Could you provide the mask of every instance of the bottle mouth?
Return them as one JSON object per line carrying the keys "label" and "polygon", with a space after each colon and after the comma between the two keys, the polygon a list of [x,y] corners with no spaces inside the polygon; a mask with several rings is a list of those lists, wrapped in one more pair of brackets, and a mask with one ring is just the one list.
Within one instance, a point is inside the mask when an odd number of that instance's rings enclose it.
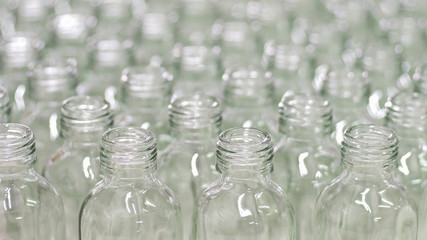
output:
{"label": "bottle mouth", "polygon": [[90,18],[80,14],[69,13],[71,14],[64,14],[56,17],[53,22],[53,27],[55,31],[56,38],[59,40],[69,40],[81,42],[86,41],[89,34],[89,27],[93,24],[94,20]]}
{"label": "bottle mouth", "polygon": [[75,96],[70,98],[69,98],[64,101],[61,110],[61,125],[63,129],[71,134],[75,134],[87,132],[96,132],[100,131],[103,132],[113,124],[113,114],[109,104],[107,101],[100,97]]}
{"label": "bottle mouth", "polygon": [[321,97],[310,93],[302,93],[286,92],[283,97],[282,100],[279,104],[279,114],[280,112],[279,127],[280,131],[286,134],[295,133],[298,135],[300,133],[309,131],[313,134],[319,134],[317,133],[327,134],[332,132],[332,109],[329,102]]}
{"label": "bottle mouth", "polygon": [[140,168],[152,170],[156,168],[157,148],[157,141],[153,133],[148,130],[137,127],[119,127],[108,130],[102,135],[101,150],[101,162],[103,167],[111,170],[119,168],[123,170],[128,167],[131,168],[137,166]]}
{"label": "bottle mouth", "polygon": [[[416,130],[422,132],[426,129],[427,125],[427,107],[424,105],[427,101],[427,97],[421,94],[415,93],[402,92],[388,99],[385,105],[387,110],[386,119],[388,126],[396,130],[401,128],[409,130]],[[399,132],[399,134],[405,134],[404,132],[402,133]]]}
{"label": "bottle mouth", "polygon": [[219,102],[216,98],[200,94],[192,96],[183,96],[176,99],[169,105],[169,111],[170,123],[172,128],[187,129],[197,129],[210,128],[219,129],[222,121],[222,110],[221,106]]}
{"label": "bottle mouth", "polygon": [[3,65],[13,68],[25,68],[30,63],[38,58],[39,53],[44,47],[44,42],[39,39],[31,34],[27,33],[21,33],[19,32],[14,35],[6,39],[0,46],[1,51],[3,56]]}
{"label": "bottle mouth", "polygon": [[23,164],[34,162],[36,160],[35,153],[35,140],[34,135],[30,128],[24,125],[15,123],[4,123],[0,125],[0,162],[20,162]]}
{"label": "bottle mouth", "polygon": [[365,125],[357,125],[349,128],[345,131],[342,144],[342,154],[344,161],[345,161],[351,164],[358,162],[369,164],[370,163],[383,163],[388,165],[395,161],[398,153],[398,139],[393,130],[389,128],[378,125],[363,124]]}
{"label": "bottle mouth", "polygon": [[267,132],[253,128],[233,128],[226,130],[219,135],[219,139],[217,143],[217,166],[220,171],[235,167],[240,168],[248,168],[262,170],[271,170],[271,164],[273,157],[274,144],[272,138]]}

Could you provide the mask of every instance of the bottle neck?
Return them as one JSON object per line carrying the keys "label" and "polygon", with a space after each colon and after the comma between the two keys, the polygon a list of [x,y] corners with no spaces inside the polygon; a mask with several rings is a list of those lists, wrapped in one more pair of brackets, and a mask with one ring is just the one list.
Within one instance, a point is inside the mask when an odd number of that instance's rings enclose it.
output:
{"label": "bottle neck", "polygon": [[5,123],[10,122],[11,118],[11,105],[8,93],[6,89],[2,87],[0,87],[0,121],[1,123]]}
{"label": "bottle neck", "polygon": [[306,93],[296,93],[296,94],[288,92],[283,98],[279,105],[279,111],[280,115],[279,122],[279,131],[285,136],[290,139],[294,139],[298,141],[303,141],[307,142],[312,141],[319,141],[332,133],[332,109],[330,106],[329,102],[315,95]]}
{"label": "bottle neck", "polygon": [[130,42],[122,42],[121,40],[114,37],[108,37],[98,36],[102,39],[96,41],[94,48],[93,61],[93,67],[101,69],[118,68],[121,70],[125,67],[129,65],[129,62],[128,55],[129,57],[128,48],[132,46]]}
{"label": "bottle neck", "polygon": [[157,168],[157,144],[154,135],[149,131],[141,128],[133,127],[120,127],[109,130],[102,136],[101,151],[101,174],[104,179],[122,181],[133,181],[146,178],[153,175]]}
{"label": "bottle neck", "polygon": [[230,71],[229,73],[224,74],[223,79],[225,84],[224,91],[224,104],[229,107],[250,108],[259,108],[273,105],[274,86],[270,72],[265,72],[260,69],[245,69],[241,68],[239,69]]}
{"label": "bottle neck", "polygon": [[232,128],[221,133],[217,146],[217,162],[216,167],[219,172],[232,178],[241,179],[249,179],[270,174],[272,172],[273,148],[273,142],[271,138],[267,133],[257,129],[249,128]]}
{"label": "bottle neck", "polygon": [[12,174],[17,173],[28,170],[34,167],[36,163],[35,146],[35,139],[33,134],[29,128],[23,125],[14,123],[5,123],[0,125],[0,174]]}
{"label": "bottle neck", "polygon": [[179,139],[188,142],[200,142],[214,139],[218,135],[221,123],[222,123],[222,110],[219,103],[215,98],[204,95],[196,95],[194,96],[185,96],[177,98],[174,102],[169,105],[169,117],[171,129],[174,136]]}
{"label": "bottle neck", "polygon": [[410,93],[404,92],[396,95],[388,100],[385,105],[387,110],[386,118],[386,122],[387,126],[393,129],[399,136],[401,138],[408,140],[425,139],[426,135],[425,131],[427,126],[427,107],[424,105],[427,101],[427,97],[424,95],[416,93]]}
{"label": "bottle neck", "polygon": [[392,130],[388,128],[376,125],[357,125],[346,130],[344,134],[344,138],[341,149],[342,159],[343,162],[352,173],[355,173],[367,175],[389,172],[396,167],[396,160],[398,152],[398,139]]}
{"label": "bottle neck", "polygon": [[6,40],[1,46],[2,58],[2,67],[9,70],[18,69],[22,69],[26,70],[28,65],[38,59],[38,53],[44,46],[43,42],[39,40],[23,34],[17,34],[17,36],[11,38]]}
{"label": "bottle neck", "polygon": [[171,82],[174,77],[163,69],[163,68],[148,66],[150,67],[138,68],[128,68],[124,70],[121,78],[120,97],[119,95],[120,100],[126,107],[137,110],[147,110],[153,109],[158,110],[164,107],[166,107],[170,100],[172,92]]}
{"label": "bottle neck", "polygon": [[75,96],[70,98],[65,101],[61,109],[61,136],[68,141],[75,143],[99,143],[102,135],[106,130],[112,127],[113,123],[113,115],[109,105],[104,99],[92,97]]}
{"label": "bottle neck", "polygon": [[37,102],[53,102],[59,104],[65,99],[75,95],[75,90],[77,83],[76,68],[76,64],[74,60],[67,60],[67,62],[61,62],[61,60],[55,59],[51,59],[51,62],[42,63],[31,67],[27,81],[28,97]]}

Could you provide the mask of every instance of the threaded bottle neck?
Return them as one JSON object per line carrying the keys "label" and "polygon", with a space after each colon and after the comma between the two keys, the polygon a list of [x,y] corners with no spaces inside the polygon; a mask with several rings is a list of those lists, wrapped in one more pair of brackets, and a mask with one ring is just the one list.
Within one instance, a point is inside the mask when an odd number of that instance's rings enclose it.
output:
{"label": "threaded bottle neck", "polygon": [[106,178],[117,178],[122,180],[127,179],[143,178],[146,175],[151,174],[157,169],[157,143],[154,134],[147,130],[136,127],[119,127],[107,131],[103,134],[101,145],[101,174]]}
{"label": "threaded bottle neck", "polygon": [[84,44],[87,40],[90,33],[89,27],[94,20],[82,14],[72,13],[66,13],[68,14],[63,14],[56,17],[53,22],[53,28],[55,39],[57,45],[77,45]]}
{"label": "threaded bottle neck", "polygon": [[62,100],[75,95],[75,90],[77,83],[77,65],[76,61],[72,59],[64,60],[53,58],[31,66],[30,69],[27,80],[28,92],[30,98],[36,101],[44,101],[55,102],[60,104]]}
{"label": "threaded bottle neck", "polygon": [[131,54],[128,52],[132,43],[129,41],[121,41],[118,37],[114,35],[110,35],[106,33],[100,33],[95,35],[92,41],[93,52],[92,57],[93,57],[92,62],[94,68],[120,68],[121,71],[125,66],[128,66],[130,61],[128,57]]}
{"label": "threaded bottle neck", "polygon": [[318,96],[307,93],[295,93],[289,92],[284,95],[282,100],[279,104],[279,111],[280,115],[279,122],[279,131],[289,138],[304,141],[312,141],[320,138],[320,139],[332,133],[333,124],[332,117],[332,109],[328,101]]}
{"label": "threaded bottle neck", "polygon": [[11,105],[9,96],[7,91],[4,87],[0,87],[0,123],[6,123],[10,122],[11,109]]}
{"label": "threaded bottle neck", "polygon": [[332,107],[337,114],[343,113],[347,111],[354,111],[351,109],[363,107],[367,104],[370,92],[370,88],[369,77],[367,72],[352,71],[344,68],[342,69],[331,69],[329,66],[323,65],[316,68],[315,87],[320,93],[324,97],[331,101]]}
{"label": "threaded bottle neck", "polygon": [[[217,144],[217,162],[216,167],[220,173],[230,173],[237,172],[239,176],[243,172],[260,174],[269,173],[272,171],[273,150],[274,146],[273,142],[269,134],[261,130],[253,128],[233,128],[224,131],[220,135]],[[247,174],[243,174],[244,177]]]}
{"label": "threaded bottle neck", "polygon": [[157,109],[168,104],[171,97],[172,88],[171,83],[174,77],[164,69],[159,67],[151,66],[145,67],[134,67],[125,69],[122,74],[119,99],[125,106],[134,108],[135,109]]}
{"label": "threaded bottle neck", "polygon": [[66,139],[76,143],[98,143],[101,139],[102,134],[113,125],[113,114],[109,104],[103,99],[99,97],[76,96],[67,99],[64,102],[61,109],[61,135]]}
{"label": "threaded bottle neck", "polygon": [[173,101],[169,106],[169,119],[173,134],[177,137],[185,140],[186,141],[196,141],[205,140],[208,138],[216,137],[219,131],[222,121],[222,110],[218,101],[213,97],[205,95],[196,95],[194,96],[182,96]]}
{"label": "threaded bottle neck", "polygon": [[388,100],[385,105],[387,110],[386,120],[387,126],[391,128],[396,131],[399,136],[410,139],[423,138],[426,136],[425,132],[427,125],[427,108],[425,104],[427,101],[427,96],[416,93],[403,92],[396,95]]}
{"label": "threaded bottle neck", "polygon": [[0,125],[0,173],[12,173],[21,171],[25,169],[31,168],[35,165],[36,161],[35,148],[35,140],[34,135],[29,127],[21,124],[13,123],[4,123]]}
{"label": "threaded bottle neck", "polygon": [[341,151],[343,162],[352,168],[357,170],[382,169],[388,170],[395,167],[396,163],[396,159],[398,152],[398,139],[394,132],[389,128],[377,125],[357,125],[347,129],[344,134]]}
{"label": "threaded bottle neck", "polygon": [[26,69],[29,64],[37,60],[40,50],[44,47],[44,43],[40,40],[33,36],[25,33],[18,33],[13,36],[7,39],[1,44],[2,66],[5,69]]}
{"label": "threaded bottle neck", "polygon": [[272,106],[273,102],[274,85],[271,77],[271,73],[263,70],[257,67],[249,66],[251,67],[239,67],[229,70],[223,75],[224,85],[224,102],[226,106],[230,107],[253,108],[269,106]]}
{"label": "threaded bottle neck", "polygon": [[180,50],[180,67],[181,75],[184,75],[192,73],[203,73],[207,72],[214,73],[216,66],[213,58],[209,49],[202,45],[191,45],[187,46],[183,46]]}

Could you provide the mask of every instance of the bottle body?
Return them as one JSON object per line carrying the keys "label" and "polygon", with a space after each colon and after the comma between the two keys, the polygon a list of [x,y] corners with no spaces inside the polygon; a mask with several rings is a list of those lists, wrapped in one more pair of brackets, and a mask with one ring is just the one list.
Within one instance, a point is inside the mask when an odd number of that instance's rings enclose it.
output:
{"label": "bottle body", "polygon": [[397,147],[398,141],[393,131],[387,128],[375,125],[357,125],[346,130],[342,148],[342,162],[346,167],[342,174],[324,189],[317,199],[315,212],[316,240],[332,239],[417,239],[417,213],[413,202],[403,185],[395,179],[392,172],[396,166]]}

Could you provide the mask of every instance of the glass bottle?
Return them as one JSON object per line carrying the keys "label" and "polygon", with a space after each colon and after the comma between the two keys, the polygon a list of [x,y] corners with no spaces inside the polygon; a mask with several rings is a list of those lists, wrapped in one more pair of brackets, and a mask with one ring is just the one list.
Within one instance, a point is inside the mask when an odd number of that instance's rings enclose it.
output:
{"label": "glass bottle", "polygon": [[217,146],[217,160],[216,167],[220,175],[218,179],[209,185],[199,198],[198,205],[195,210],[192,239],[203,240],[244,240],[267,239],[271,240],[282,239],[294,239],[295,231],[293,210],[282,189],[270,179],[270,175],[273,169],[273,142],[268,133],[254,128],[234,128],[227,130],[220,134]]}
{"label": "glass bottle", "polygon": [[97,184],[83,203],[80,214],[80,240],[146,239],[155,240],[167,239],[174,240],[182,240],[181,214],[178,202],[169,188],[157,179],[156,175],[157,163],[157,156],[156,139],[150,131],[137,127],[120,127],[108,131],[103,135],[101,146],[101,167],[102,181]]}
{"label": "glass bottle", "polygon": [[184,239],[189,239],[192,226],[192,214],[197,198],[206,187],[211,182],[215,179],[215,160],[214,162],[215,142],[220,131],[221,119],[221,108],[219,103],[215,98],[204,95],[196,95],[192,96],[183,96],[176,99],[169,107],[169,112],[171,131],[175,139],[158,158],[161,165],[159,172],[159,178],[165,182],[175,193],[181,203],[184,231]]}
{"label": "glass bottle", "polygon": [[25,107],[19,115],[19,121],[33,129],[36,138],[38,162],[37,171],[40,173],[54,153],[61,145],[59,138],[59,114],[61,106],[63,100],[67,98],[75,95],[75,89],[77,85],[76,66],[76,62],[72,59],[65,60],[57,57],[52,57],[30,66],[26,83]]}
{"label": "glass bottle", "polygon": [[314,84],[314,88],[318,91],[320,95],[327,99],[330,103],[332,107],[335,124],[335,131],[334,136],[338,144],[341,144],[343,138],[343,134],[346,128],[353,125],[370,123],[373,121],[368,112],[368,104],[370,92],[370,81],[368,73],[364,71],[352,70],[345,67],[340,68],[337,66],[333,67],[326,65],[320,65],[316,70]]}
{"label": "glass bottle", "polygon": [[314,239],[313,215],[315,203],[315,199],[327,184],[336,177],[341,170],[339,160],[339,151],[331,136],[333,128],[332,115],[332,110],[329,102],[316,95],[305,93],[297,93],[287,92],[279,106],[280,117],[279,122],[279,131],[282,136],[281,140],[275,147],[275,160],[273,178],[285,191],[294,207],[296,223],[296,239]]}
{"label": "glass bottle", "polygon": [[226,129],[234,127],[252,127],[261,129],[270,133],[274,140],[278,141],[279,137],[277,132],[277,113],[274,101],[274,84],[270,73],[258,67],[253,66],[241,67],[240,66],[231,69],[226,72],[223,77],[224,83],[224,101],[223,128]]}
{"label": "glass bottle", "polygon": [[116,118],[116,125],[121,126],[138,126],[151,131],[157,136],[158,142],[158,149],[162,150],[170,143],[171,139],[169,132],[168,116],[167,107],[170,102],[172,91],[172,84],[173,76],[160,67],[150,66],[144,67],[133,67],[127,68],[122,72],[121,83],[118,93],[118,114]]}
{"label": "glass bottle", "polygon": [[[0,65],[1,69],[0,84],[6,88],[12,100],[13,98],[14,111],[20,111],[24,106],[24,102],[23,95],[25,91],[25,80],[29,64],[39,60],[40,51],[44,48],[44,43],[30,34],[26,33],[18,33],[2,41],[0,47],[1,64]],[[14,116],[15,112],[12,113]]]}
{"label": "glass bottle", "polygon": [[427,206],[424,202],[425,197],[427,197],[427,192],[425,188],[427,184],[427,166],[426,162],[427,158],[427,135],[425,131],[427,126],[427,107],[425,103],[427,102],[427,97],[418,93],[402,92],[389,99],[386,104],[387,113],[386,118],[386,125],[394,130],[399,137],[400,142],[399,151],[397,158],[397,175],[402,182],[408,189],[418,206],[419,212],[418,236],[426,236],[427,232],[427,216],[424,214],[427,210]]}
{"label": "glass bottle", "polygon": [[79,85],[77,90],[80,95],[103,96],[110,102],[114,97],[117,88],[120,82],[120,78],[122,70],[132,64],[132,60],[130,48],[133,44],[129,41],[123,40],[113,33],[102,30],[96,34],[88,41],[91,49],[90,59],[87,73],[83,82]]}
{"label": "glass bottle", "polygon": [[67,239],[78,239],[78,222],[79,215],[78,210],[86,197],[94,185],[100,180],[99,173],[99,145],[102,135],[108,128],[112,127],[113,121],[113,116],[108,103],[101,98],[80,96],[76,96],[65,100],[62,106],[60,119],[61,127],[61,137],[65,142],[57,151],[43,171],[43,175],[55,185],[63,198],[66,216]]}
{"label": "glass bottle", "polygon": [[391,129],[376,125],[357,125],[346,130],[341,150],[343,164],[345,168],[341,175],[328,185],[319,196],[316,203],[315,218],[316,240],[333,239],[341,240],[380,239],[396,240],[407,239],[417,239],[417,211],[404,186],[394,177],[393,172],[396,167],[396,158],[398,154],[398,138]]}
{"label": "glass bottle", "polygon": [[19,239],[22,240],[61,240],[65,239],[65,225],[63,204],[60,196],[51,184],[44,178],[37,174],[34,168],[37,160],[35,152],[35,142],[34,136],[30,129],[24,125],[13,123],[0,124],[0,190],[1,194],[0,201],[3,206],[0,211],[0,234],[2,239],[7,240]]}
{"label": "glass bottle", "polygon": [[217,57],[215,54],[213,49],[202,45],[188,45],[186,46],[176,46],[175,50],[180,53],[178,57],[178,68],[175,80],[174,91],[175,96],[187,95],[196,93],[200,93],[221,98],[223,90],[221,86],[220,77],[217,64]]}
{"label": "glass bottle", "polygon": [[0,123],[6,123],[11,122],[11,106],[9,96],[7,91],[5,88],[0,86]]}

